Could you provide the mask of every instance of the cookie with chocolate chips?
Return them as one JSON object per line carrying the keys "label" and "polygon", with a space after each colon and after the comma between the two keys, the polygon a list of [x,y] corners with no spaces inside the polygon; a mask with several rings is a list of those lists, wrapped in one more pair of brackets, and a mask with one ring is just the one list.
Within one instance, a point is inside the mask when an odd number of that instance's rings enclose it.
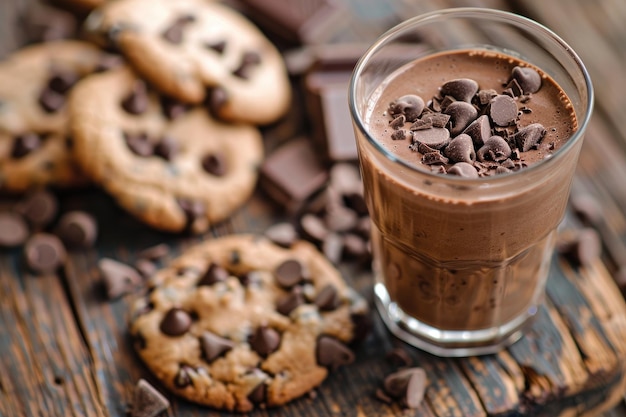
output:
{"label": "cookie with chocolate chips", "polygon": [[122,52],[137,71],[164,93],[188,103],[204,103],[213,114],[224,120],[263,124],[273,122],[285,113],[290,103],[291,91],[286,69],[281,56],[275,47],[250,21],[233,9],[215,2],[200,0],[121,0],[106,4],[93,12],[86,21],[87,30]]}
{"label": "cookie with chocolate chips", "polygon": [[93,45],[79,41],[62,40],[29,46],[15,52],[0,64],[0,190],[12,192],[23,192],[30,189],[49,185],[63,187],[77,186],[85,183],[85,178],[71,156],[72,141],[69,134],[68,123],[67,99],[75,84],[84,77],[96,71],[106,68],[108,63],[115,62],[115,56],[103,52]]}
{"label": "cookie with chocolate chips", "polygon": [[251,235],[232,235],[206,241],[190,248],[151,278],[148,294],[133,302],[130,313],[130,331],[138,354],[165,387],[175,394],[197,403],[224,410],[246,412],[256,408],[282,405],[314,389],[334,370],[353,361],[354,355],[348,344],[364,335],[363,324],[368,316],[367,303],[345,283],[340,274],[310,243],[299,241],[288,249],[275,245],[265,238]]}
{"label": "cookie with chocolate chips", "polygon": [[254,188],[263,154],[262,138],[258,128],[249,125],[218,122],[203,106],[189,107],[157,95],[128,67],[92,76],[76,88],[70,102],[71,124],[75,139],[75,156],[88,176],[113,196],[122,207],[142,221],[153,227],[164,231],[202,233],[212,224],[224,220],[247,200]]}

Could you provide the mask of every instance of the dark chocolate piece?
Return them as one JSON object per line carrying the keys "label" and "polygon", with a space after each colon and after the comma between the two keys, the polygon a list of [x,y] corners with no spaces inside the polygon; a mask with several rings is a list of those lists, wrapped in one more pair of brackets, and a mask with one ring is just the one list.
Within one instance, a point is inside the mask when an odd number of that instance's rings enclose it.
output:
{"label": "dark chocolate piece", "polygon": [[341,300],[337,291],[334,285],[328,284],[319,291],[316,295],[314,299],[314,303],[320,310],[325,311],[331,311],[337,309],[341,304]]}
{"label": "dark chocolate piece", "polygon": [[472,138],[466,134],[461,134],[453,139],[448,145],[445,149],[445,155],[449,158],[454,162],[462,162],[473,163],[476,159],[476,155]]}
{"label": "dark chocolate piece", "polygon": [[533,123],[521,129],[515,134],[513,138],[518,148],[523,152],[525,152],[535,147],[542,140],[546,133],[546,129],[541,124],[537,123]]}
{"label": "dark chocolate piece", "polygon": [[139,156],[146,157],[154,155],[154,144],[151,142],[146,133],[130,133],[124,132],[124,139],[129,149],[135,154]]}
{"label": "dark chocolate piece", "polygon": [[471,136],[475,149],[479,149],[484,143],[491,135],[491,127],[489,121],[489,117],[486,115],[482,115],[472,122],[462,133]]}
{"label": "dark chocolate piece", "polygon": [[17,206],[16,209],[33,227],[40,228],[45,227],[53,221],[58,212],[58,201],[55,195],[51,192],[47,190],[38,190],[28,194]]}
{"label": "dark chocolate piece", "polygon": [[279,265],[274,272],[274,275],[277,282],[281,287],[287,289],[291,288],[302,281],[303,277],[303,267],[301,263],[297,260],[293,259],[288,259]]}
{"label": "dark chocolate piece", "polygon": [[445,128],[433,128],[418,130],[414,131],[413,136],[413,141],[426,145],[431,148],[436,150],[445,147],[450,141],[450,131]]}
{"label": "dark chocolate piece", "polygon": [[298,234],[295,228],[291,223],[286,222],[282,222],[273,225],[267,228],[264,233],[266,237],[274,243],[287,248],[291,246],[298,238]]}
{"label": "dark chocolate piece", "polygon": [[0,247],[13,247],[22,245],[25,242],[29,235],[29,231],[27,223],[20,214],[6,211],[7,212],[0,212]]}
{"label": "dark chocolate piece", "polygon": [[45,233],[40,233],[32,236],[26,241],[24,248],[24,254],[27,265],[33,272],[40,273],[52,273],[58,269],[65,261],[67,256],[66,251],[61,241],[57,236]]}
{"label": "dark chocolate piece", "polygon": [[65,213],[59,220],[55,232],[61,239],[68,248],[85,248],[92,247],[97,237],[98,231],[98,224],[94,216],[86,212],[77,210]]}
{"label": "dark chocolate piece", "polygon": [[147,88],[146,83],[141,80],[136,80],[132,88],[130,93],[122,100],[121,105],[124,110],[129,113],[134,115],[138,115],[142,114],[147,110],[149,103]]}
{"label": "dark chocolate piece", "polygon": [[231,340],[217,335],[206,330],[200,337],[200,343],[204,357],[208,362],[212,362],[219,357],[223,355],[234,347],[235,343]]}
{"label": "dark chocolate piece", "polygon": [[48,87],[46,87],[41,93],[38,101],[43,110],[48,113],[54,113],[60,110],[64,105],[66,100],[64,95],[57,92],[53,90]]}
{"label": "dark chocolate piece", "polygon": [[35,133],[26,133],[15,137],[11,153],[11,157],[17,159],[21,158],[27,155],[33,151],[38,149],[42,145],[42,140],[41,136]]}
{"label": "dark chocolate piece", "polygon": [[203,157],[201,161],[201,165],[205,172],[218,177],[225,175],[227,171],[227,166],[226,159],[223,154],[219,153],[212,153]]}
{"label": "dark chocolate piece", "polygon": [[440,91],[441,95],[446,96],[451,96],[460,101],[471,102],[472,98],[477,92],[479,87],[477,82],[471,79],[464,78],[452,80],[447,82],[442,85]]}
{"label": "dark chocolate piece", "polygon": [[533,68],[517,66],[512,69],[511,76],[512,74],[512,79],[516,80],[519,85],[522,89],[524,94],[531,94],[537,92],[541,87],[542,82],[540,74]]}
{"label": "dark chocolate piece", "polygon": [[134,291],[140,287],[142,283],[142,278],[137,270],[128,265],[110,258],[101,258],[98,262],[98,267],[104,287],[106,293],[107,299],[112,300],[116,299],[124,295]]}
{"label": "dark chocolate piece", "polygon": [[160,141],[154,147],[154,154],[161,157],[167,161],[171,161],[177,153],[179,148],[177,140],[173,136],[167,135],[162,137]]}
{"label": "dark chocolate piece", "polygon": [[354,360],[354,353],[345,345],[334,337],[323,335],[318,338],[316,349],[316,353],[317,363],[321,366],[327,367],[334,371],[343,365],[351,364]]}
{"label": "dark chocolate piece", "polygon": [[167,410],[171,406],[168,400],[150,384],[145,379],[140,379],[135,387],[132,405],[130,413],[131,417],[155,417]]}
{"label": "dark chocolate piece", "polygon": [[251,348],[262,357],[266,357],[278,349],[280,345],[281,337],[279,333],[274,329],[265,325],[262,325],[257,328],[250,338],[249,341]]}
{"label": "dark chocolate piece", "polygon": [[427,376],[424,370],[418,367],[414,368],[403,369],[387,376],[384,381],[384,391],[392,397],[400,399],[404,406],[413,409],[419,407],[423,399],[427,384]]}

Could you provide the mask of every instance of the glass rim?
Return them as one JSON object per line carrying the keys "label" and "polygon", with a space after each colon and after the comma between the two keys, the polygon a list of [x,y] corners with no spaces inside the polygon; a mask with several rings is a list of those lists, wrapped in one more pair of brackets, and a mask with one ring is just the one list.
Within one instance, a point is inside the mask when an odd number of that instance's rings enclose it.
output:
{"label": "glass rim", "polygon": [[[478,7],[459,7],[442,9],[429,12],[412,17],[386,31],[371,45],[358,61],[354,68],[349,85],[348,94],[349,108],[353,121],[374,148],[388,160],[405,168],[431,179],[437,179],[468,184],[473,183],[480,184],[507,181],[513,178],[543,169],[555,163],[582,139],[593,112],[594,102],[594,91],[591,78],[586,67],[576,52],[556,33],[539,22],[518,14],[502,10]],[[584,116],[578,122],[578,128],[570,138],[551,157],[519,170],[504,174],[474,178],[470,178],[453,175],[443,175],[422,169],[398,157],[380,144],[378,140],[374,139],[365,127],[365,123],[357,109],[356,102],[356,83],[364,68],[372,56],[394,36],[417,23],[425,22],[446,16],[461,17],[484,17],[489,15],[498,18],[503,22],[508,21],[514,23],[518,26],[523,25],[546,35],[566,52],[580,71],[587,91],[586,110]]]}

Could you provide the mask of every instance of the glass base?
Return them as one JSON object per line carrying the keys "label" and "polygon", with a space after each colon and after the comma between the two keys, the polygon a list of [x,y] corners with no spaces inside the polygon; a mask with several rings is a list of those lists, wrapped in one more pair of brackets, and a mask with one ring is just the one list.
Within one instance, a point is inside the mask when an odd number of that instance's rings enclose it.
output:
{"label": "glass base", "polygon": [[493,354],[498,352],[520,339],[522,335],[522,329],[537,312],[537,305],[531,306],[521,315],[501,326],[490,329],[466,331],[450,330],[441,330],[433,327],[405,314],[397,304],[391,301],[388,293],[383,284],[377,283],[374,288],[376,306],[384,322],[393,335],[413,346],[440,357],[462,357]]}

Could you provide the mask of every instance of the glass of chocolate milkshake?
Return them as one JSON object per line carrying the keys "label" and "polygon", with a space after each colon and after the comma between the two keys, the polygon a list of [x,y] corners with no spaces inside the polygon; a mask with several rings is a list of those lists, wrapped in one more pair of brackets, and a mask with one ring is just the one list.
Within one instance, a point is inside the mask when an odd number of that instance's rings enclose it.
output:
{"label": "glass of chocolate milkshake", "polygon": [[440,356],[461,356],[494,353],[518,339],[541,303],[553,251],[556,229],[563,217],[584,133],[592,111],[593,91],[589,75],[575,52],[552,31],[526,18],[502,11],[474,8],[445,9],[410,19],[387,32],[367,51],[354,70],[349,97],[367,203],[372,223],[372,247],[374,254],[375,298],[383,320],[395,335],[413,345]]}

